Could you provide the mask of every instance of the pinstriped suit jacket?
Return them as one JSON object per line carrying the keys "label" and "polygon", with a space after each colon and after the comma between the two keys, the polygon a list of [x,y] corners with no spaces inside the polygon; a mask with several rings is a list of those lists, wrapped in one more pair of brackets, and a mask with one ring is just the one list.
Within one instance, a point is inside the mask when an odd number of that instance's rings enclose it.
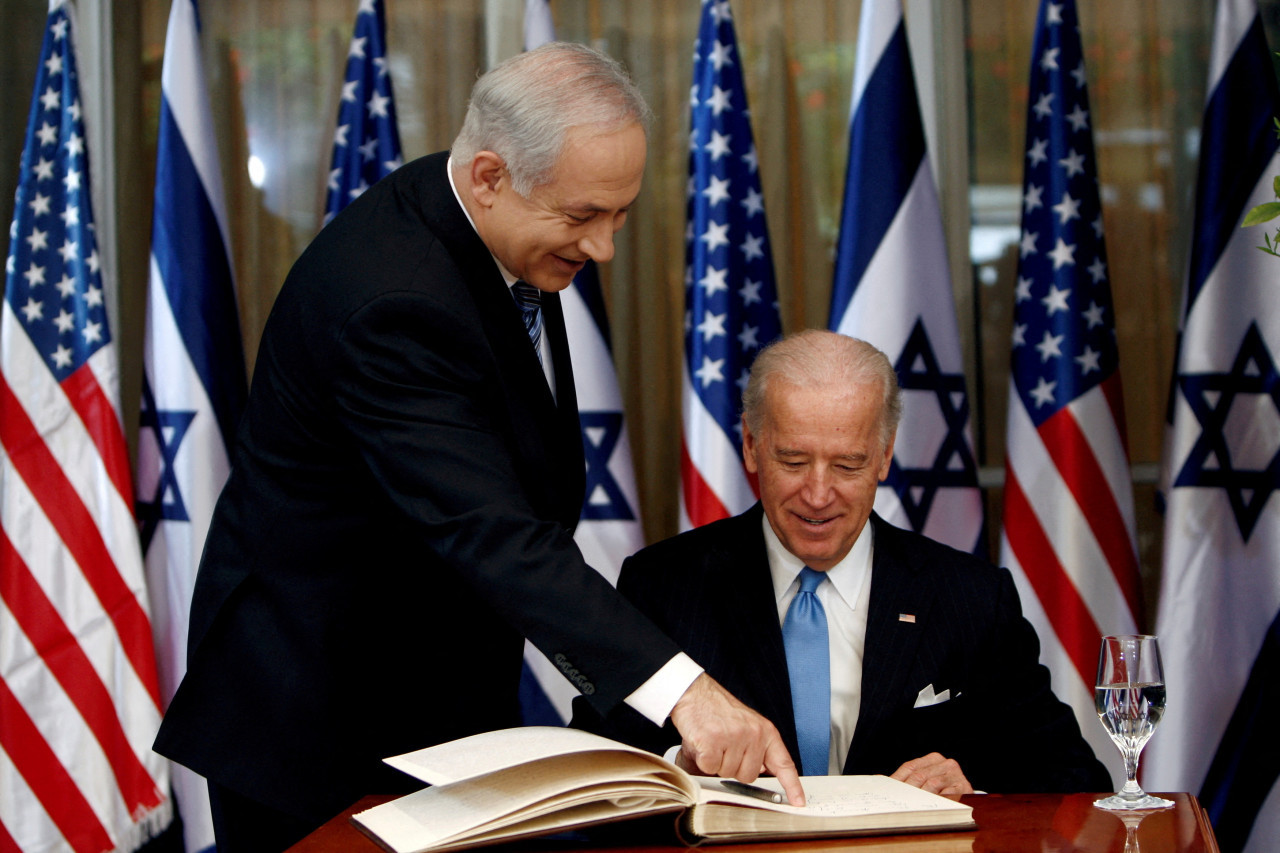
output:
{"label": "pinstriped suit jacket", "polygon": [[[1110,790],[1109,776],[1083,739],[1070,709],[1052,694],[1048,671],[1038,663],[1039,644],[1032,626],[1022,617],[1017,593],[1008,571],[891,525],[873,514],[874,548],[860,713],[844,770],[845,774],[892,773],[905,761],[936,751],[957,760],[974,788],[993,792]],[[793,756],[798,754],[784,650],[762,532],[762,509],[759,504],[743,514],[681,535],[642,550],[624,564],[618,587],[728,690],[774,722]],[[573,724],[659,752],[680,741],[673,727],[657,728],[623,708],[602,719],[579,703]],[[921,689],[950,690],[950,701],[918,709],[913,707]],[[900,614],[913,614],[914,622],[900,620]]]}

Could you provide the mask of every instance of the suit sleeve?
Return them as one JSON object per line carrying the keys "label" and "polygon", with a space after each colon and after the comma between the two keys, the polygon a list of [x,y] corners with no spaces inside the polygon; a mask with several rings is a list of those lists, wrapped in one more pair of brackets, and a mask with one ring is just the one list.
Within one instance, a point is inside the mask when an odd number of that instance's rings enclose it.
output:
{"label": "suit sleeve", "polygon": [[1006,792],[1070,792],[1111,790],[1111,781],[1106,770],[1083,737],[1071,708],[1054,696],[1048,669],[1039,663],[1039,642],[1033,626],[1023,617],[1016,588],[1008,570],[1000,568],[993,629],[974,654],[979,676],[975,678],[971,725],[976,737],[975,747],[959,760],[971,783],[979,789]]}
{"label": "suit sleeve", "polygon": [[520,422],[520,410],[473,314],[418,291],[382,295],[356,311],[342,327],[335,364],[334,401],[338,421],[350,434],[368,470],[399,515],[417,530],[425,549],[464,580],[502,617],[552,659],[595,707],[606,710],[617,704],[679,650],[584,561],[568,530],[555,520],[546,492],[557,473],[538,443],[535,424]]}

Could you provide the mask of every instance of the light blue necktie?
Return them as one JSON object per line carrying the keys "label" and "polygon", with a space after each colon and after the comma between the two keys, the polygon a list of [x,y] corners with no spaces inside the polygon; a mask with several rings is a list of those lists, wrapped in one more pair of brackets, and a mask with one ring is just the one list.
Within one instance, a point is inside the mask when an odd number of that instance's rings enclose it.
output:
{"label": "light blue necktie", "polygon": [[541,356],[540,341],[543,324],[541,309],[541,291],[520,279],[512,287],[512,293],[522,313],[526,330],[541,364]]}
{"label": "light blue necktie", "polygon": [[800,762],[803,775],[828,775],[830,735],[830,673],[828,631],[825,609],[814,591],[825,579],[825,574],[806,567],[800,573],[800,589],[790,605],[783,624],[783,633],[800,755]]}

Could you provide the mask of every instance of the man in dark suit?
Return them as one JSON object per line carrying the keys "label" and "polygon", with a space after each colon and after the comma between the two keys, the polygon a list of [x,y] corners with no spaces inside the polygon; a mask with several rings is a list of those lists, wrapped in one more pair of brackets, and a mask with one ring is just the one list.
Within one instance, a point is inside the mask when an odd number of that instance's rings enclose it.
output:
{"label": "man in dark suit", "polygon": [[[760,503],[742,515],[694,530],[644,549],[623,564],[618,588],[726,688],[774,722],[806,774],[885,774],[939,793],[1111,790],[1109,777],[1081,735],[1071,710],[1053,696],[1033,628],[1023,617],[1010,573],[919,535],[890,526],[871,511],[878,484],[887,475],[901,406],[896,377],[888,359],[869,344],[830,332],[810,330],[775,343],[756,358],[744,397],[744,462],[759,478]],[[662,753],[680,741],[674,734],[618,707],[605,719],[576,700],[574,724]],[[811,573],[822,615],[821,656],[804,660],[788,635],[800,597],[799,578]],[[792,707],[816,669],[825,684],[815,749],[806,749],[803,719]]]}
{"label": "man in dark suit", "polygon": [[705,772],[753,780],[764,764],[802,795],[792,763],[772,725],[729,695],[584,562],[571,537],[584,496],[584,461],[559,293],[588,259],[610,260],[613,239],[641,187],[648,107],[618,64],[583,46],[558,44],[520,55],[480,78],[454,149],[410,163],[372,187],[327,226],[297,261],[277,300],[261,341],[250,398],[235,448],[232,472],[215,512],[194,591],[186,677],[166,713],[155,749],[208,777],[219,850],[279,850],[366,793],[404,790],[417,784],[381,763],[385,756],[520,722],[517,696],[524,635],[532,640],[602,713],[624,702],[655,721],[672,720]]}

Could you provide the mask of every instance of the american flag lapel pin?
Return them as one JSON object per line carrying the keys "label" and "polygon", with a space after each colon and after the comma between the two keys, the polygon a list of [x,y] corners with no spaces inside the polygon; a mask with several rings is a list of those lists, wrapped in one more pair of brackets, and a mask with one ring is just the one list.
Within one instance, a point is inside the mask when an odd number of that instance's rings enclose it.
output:
{"label": "american flag lapel pin", "polygon": [[914,614],[906,613],[900,613],[898,617],[898,621],[908,623],[914,624],[916,621],[916,617]]}

